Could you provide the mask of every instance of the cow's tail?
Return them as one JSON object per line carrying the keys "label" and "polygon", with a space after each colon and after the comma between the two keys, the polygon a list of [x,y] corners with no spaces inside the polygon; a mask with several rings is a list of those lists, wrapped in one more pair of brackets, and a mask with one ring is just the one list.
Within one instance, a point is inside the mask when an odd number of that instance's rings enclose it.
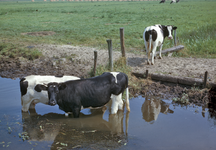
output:
{"label": "cow's tail", "polygon": [[126,91],[126,108],[129,112],[130,111],[129,100],[129,90],[127,86]]}
{"label": "cow's tail", "polygon": [[150,30],[149,34],[150,32],[149,37],[149,54],[151,51],[152,39],[152,32]]}

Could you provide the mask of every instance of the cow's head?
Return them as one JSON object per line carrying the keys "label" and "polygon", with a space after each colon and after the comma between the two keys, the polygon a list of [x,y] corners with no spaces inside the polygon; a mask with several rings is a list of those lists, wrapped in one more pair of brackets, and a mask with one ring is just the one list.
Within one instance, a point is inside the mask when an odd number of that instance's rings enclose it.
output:
{"label": "cow's head", "polygon": [[162,25],[162,29],[164,34],[164,37],[168,37],[168,39],[173,39],[172,33],[174,29],[175,30],[178,28],[175,26],[169,25],[163,26],[165,25]]}
{"label": "cow's head", "polygon": [[37,87],[37,89],[44,90],[48,92],[48,96],[49,100],[48,104],[52,106],[56,105],[57,103],[58,98],[57,100],[57,98],[59,91],[64,89],[66,88],[66,84],[64,83],[60,83],[52,82],[47,84],[41,85],[43,84],[38,84],[35,88]]}

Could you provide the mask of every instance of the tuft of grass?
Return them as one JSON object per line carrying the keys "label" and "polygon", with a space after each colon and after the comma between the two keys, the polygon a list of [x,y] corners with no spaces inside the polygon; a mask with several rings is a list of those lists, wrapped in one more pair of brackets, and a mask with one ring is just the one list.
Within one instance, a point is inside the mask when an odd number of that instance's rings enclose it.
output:
{"label": "tuft of grass", "polygon": [[29,49],[17,44],[8,43],[0,42],[0,55],[5,57],[12,58],[22,57],[27,59],[29,60],[33,60],[38,58],[43,55],[42,54],[42,53],[37,50],[33,48]]}
{"label": "tuft of grass", "polygon": [[189,103],[189,99],[188,94],[183,93],[181,97],[179,98],[173,98],[172,100],[175,102],[183,104],[188,104]]}

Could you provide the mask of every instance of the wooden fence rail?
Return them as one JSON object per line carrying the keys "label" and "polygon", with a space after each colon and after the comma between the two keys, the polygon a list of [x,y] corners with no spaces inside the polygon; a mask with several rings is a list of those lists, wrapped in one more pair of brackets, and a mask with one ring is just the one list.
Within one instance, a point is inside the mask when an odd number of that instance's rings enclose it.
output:
{"label": "wooden fence rail", "polygon": [[168,82],[178,84],[192,86],[198,86],[202,87],[206,88],[204,87],[209,87],[216,86],[216,83],[212,82],[207,82],[207,74],[209,73],[205,72],[205,76],[204,79],[194,78],[184,77],[172,76],[170,75],[156,74],[153,73],[151,74],[150,75],[146,69],[146,74],[137,73],[133,72],[132,75],[133,75],[140,78],[150,78],[150,79],[164,82]]}

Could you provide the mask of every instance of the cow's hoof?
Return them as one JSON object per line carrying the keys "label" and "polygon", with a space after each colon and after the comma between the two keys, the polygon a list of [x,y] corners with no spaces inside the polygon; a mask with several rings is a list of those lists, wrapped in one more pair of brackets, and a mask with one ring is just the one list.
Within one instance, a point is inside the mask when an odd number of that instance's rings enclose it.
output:
{"label": "cow's hoof", "polygon": [[147,62],[147,65],[150,65],[150,62]]}
{"label": "cow's hoof", "polygon": [[21,108],[21,112],[24,113],[28,113],[28,109],[26,112],[26,110],[22,110]]}
{"label": "cow's hoof", "polygon": [[161,59],[163,58],[159,56],[159,59]]}
{"label": "cow's hoof", "polygon": [[154,65],[153,61],[151,64],[152,65]]}

